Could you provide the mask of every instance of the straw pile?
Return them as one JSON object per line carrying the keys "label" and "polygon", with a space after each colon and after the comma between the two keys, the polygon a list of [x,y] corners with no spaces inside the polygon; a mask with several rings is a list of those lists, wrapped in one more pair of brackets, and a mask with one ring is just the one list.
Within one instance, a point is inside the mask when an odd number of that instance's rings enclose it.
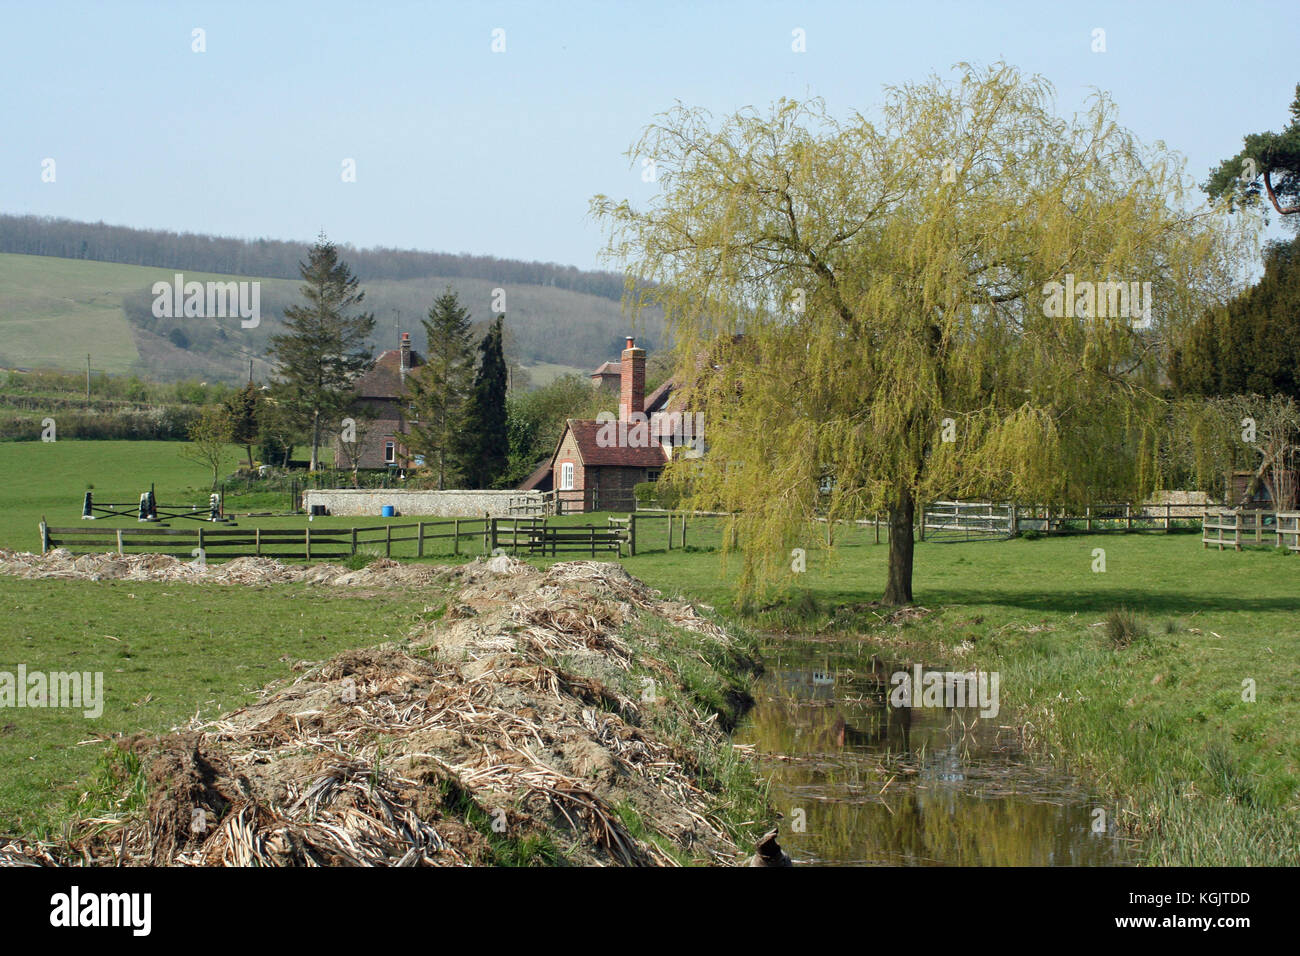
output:
{"label": "straw pile", "polygon": [[446,578],[449,569],[422,565],[405,565],[391,559],[379,558],[361,570],[350,570],[338,564],[285,564],[268,557],[244,557],[221,563],[202,565],[196,560],[184,561],[170,555],[105,553],[75,556],[66,549],[58,548],[43,555],[0,549],[0,573],[31,579],[40,578],[177,582],[250,585],[288,583],[306,583],[330,586],[427,586]]}
{"label": "straw pile", "polygon": [[[685,604],[667,602],[614,563],[559,563],[545,572],[503,556],[452,569],[416,569],[456,579],[458,586],[442,620],[419,625],[403,642],[344,652],[320,664],[303,663],[296,679],[266,688],[258,702],[207,722],[196,721],[162,738],[128,741],[145,766],[147,805],[144,811],[76,820],[59,844],[0,843],[0,864],[407,866],[488,864],[518,858],[589,865],[675,865],[684,860],[722,864],[744,862],[736,838],[714,813],[721,795],[703,759],[731,748],[715,717],[691,700],[671,666],[657,659],[645,625],[688,629],[694,646],[730,646],[731,637]],[[171,580],[212,580],[169,564],[128,557],[110,572]],[[6,555],[0,561],[24,561],[34,576],[68,576],[67,559]],[[319,566],[294,579],[339,584]],[[649,699],[638,691],[647,674],[658,689]],[[409,569],[379,566],[376,580]],[[272,575],[291,573],[269,561],[260,563]],[[107,573],[107,561],[79,572]]]}

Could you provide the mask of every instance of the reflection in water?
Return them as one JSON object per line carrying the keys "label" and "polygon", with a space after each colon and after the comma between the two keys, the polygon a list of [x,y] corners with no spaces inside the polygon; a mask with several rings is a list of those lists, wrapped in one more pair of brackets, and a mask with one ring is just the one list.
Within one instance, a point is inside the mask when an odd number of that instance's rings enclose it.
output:
{"label": "reflection in water", "polygon": [[1022,752],[1016,732],[993,719],[981,719],[977,708],[891,708],[889,674],[908,668],[856,653],[828,653],[824,644],[804,652],[785,643],[767,650],[768,671],[755,692],[757,704],[735,736],[737,743],[753,746],[772,781],[772,801],[783,814],[781,841],[797,864],[976,865],[1120,865],[1128,862],[1128,845],[1113,833],[1093,833],[1093,814],[1099,805],[1065,776],[1034,761]]}

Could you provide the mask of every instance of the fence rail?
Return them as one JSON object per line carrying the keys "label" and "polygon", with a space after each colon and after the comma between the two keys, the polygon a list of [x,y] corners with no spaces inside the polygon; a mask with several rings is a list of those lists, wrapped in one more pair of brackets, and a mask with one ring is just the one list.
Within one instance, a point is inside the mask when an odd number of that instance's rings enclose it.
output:
{"label": "fence rail", "polygon": [[1213,546],[1220,551],[1228,546],[1239,552],[1244,545],[1281,547],[1300,553],[1300,512],[1280,512],[1258,509],[1236,509],[1218,508],[1204,510],[1202,525],[1202,541],[1204,549]]}
{"label": "fence rail", "polygon": [[44,519],[39,526],[43,554],[55,548],[66,548],[74,554],[89,554],[112,550],[121,553],[158,553],[195,558],[201,550],[204,560],[222,560],[245,557],[324,559],[349,557],[360,552],[382,550],[390,558],[395,544],[415,542],[415,557],[424,557],[429,543],[450,540],[452,556],[461,554],[466,540],[470,549],[479,543],[483,553],[490,552],[494,520],[486,517],[473,519],[464,518],[362,527],[246,528],[166,528],[50,527]]}

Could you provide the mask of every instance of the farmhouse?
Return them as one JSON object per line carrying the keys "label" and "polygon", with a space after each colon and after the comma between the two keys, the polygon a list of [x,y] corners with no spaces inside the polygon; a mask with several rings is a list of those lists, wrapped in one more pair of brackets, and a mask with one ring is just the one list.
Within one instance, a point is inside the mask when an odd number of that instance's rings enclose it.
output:
{"label": "farmhouse", "polygon": [[[602,509],[632,509],[635,484],[657,480],[677,446],[688,445],[695,454],[703,445],[702,429],[673,400],[676,387],[671,378],[647,397],[645,393],[645,350],[637,347],[633,338],[628,336],[618,369],[619,415],[595,420],[568,420],[550,460],[519,487],[539,490],[555,489],[558,509],[563,513]],[[614,364],[608,361],[591,375],[594,388],[611,388]]]}
{"label": "farmhouse", "polygon": [[[354,386],[353,410],[362,414],[357,415],[356,438],[361,447],[359,469],[407,468],[412,464],[404,438],[409,432],[411,407],[407,393],[407,378],[411,370],[424,364],[423,358],[411,349],[410,334],[402,331],[399,349],[386,350],[379,355],[371,369],[359,378]],[[341,464],[350,461],[343,448],[340,436],[335,439],[335,460]]]}

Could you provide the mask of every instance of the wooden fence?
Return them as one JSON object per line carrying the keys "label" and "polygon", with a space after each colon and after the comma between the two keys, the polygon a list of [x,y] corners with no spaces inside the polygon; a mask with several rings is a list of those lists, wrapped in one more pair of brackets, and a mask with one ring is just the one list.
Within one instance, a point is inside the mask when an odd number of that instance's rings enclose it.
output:
{"label": "wooden fence", "polygon": [[120,553],[161,553],[181,557],[197,557],[200,550],[207,561],[259,556],[282,558],[326,559],[341,558],[382,548],[385,556],[391,557],[394,544],[415,542],[415,557],[425,557],[427,543],[450,540],[452,556],[462,554],[462,540],[470,550],[479,543],[483,553],[490,552],[494,520],[486,517],[346,528],[315,527],[295,528],[168,528],[50,527],[43,519],[39,526],[43,554],[54,548],[65,548],[76,554],[100,553],[108,549]]}
{"label": "wooden fence", "polygon": [[[594,556],[601,551],[615,551],[621,556],[625,548],[628,555],[655,549],[658,542],[662,541],[665,550],[687,547],[687,514],[668,512],[650,514],[633,512],[621,517],[609,516],[606,525],[548,525],[544,518],[516,519],[492,519],[492,550],[499,548],[515,553],[554,555],[563,552],[586,552]],[[652,525],[658,521],[666,522],[662,532]]]}
{"label": "wooden fence", "polygon": [[[50,527],[44,519],[39,524],[42,553],[63,547],[75,554],[103,553],[160,553],[180,557],[197,557],[200,551],[206,561],[258,556],[289,559],[337,559],[365,552],[393,555],[394,545],[414,543],[414,557],[421,558],[429,554],[493,553],[500,550],[515,554],[552,555],[577,552],[595,555],[610,551],[632,555],[647,550],[685,548],[687,537],[687,515],[667,512],[610,517],[606,525],[548,524],[545,517],[515,518],[463,518],[361,527],[250,528],[167,528],[158,526],[117,528],[104,526]],[[662,530],[653,526],[664,521]]]}
{"label": "wooden fence", "polygon": [[1228,546],[1239,552],[1244,545],[1281,547],[1300,553],[1300,512],[1278,512],[1259,509],[1233,509],[1220,508],[1204,510],[1202,528],[1202,547],[1214,546],[1220,551]]}

